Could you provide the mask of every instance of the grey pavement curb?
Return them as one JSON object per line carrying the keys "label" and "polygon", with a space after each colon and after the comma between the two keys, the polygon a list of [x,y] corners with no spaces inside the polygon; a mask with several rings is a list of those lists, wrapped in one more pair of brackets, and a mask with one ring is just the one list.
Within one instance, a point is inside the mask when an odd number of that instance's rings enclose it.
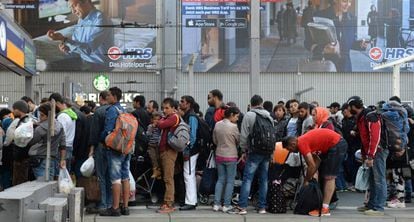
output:
{"label": "grey pavement curb", "polygon": [[123,216],[115,218],[113,217],[102,217],[95,215],[86,215],[84,222],[119,221],[130,222],[134,221],[147,222],[195,222],[199,221],[206,222],[272,222],[276,221],[281,222],[299,222],[303,221],[318,222],[332,221],[333,222],[339,221],[360,222],[403,222],[414,221],[414,211],[410,209],[391,210],[387,211],[385,216],[379,217],[366,216],[354,210],[341,210],[333,211],[332,216],[319,218],[299,215],[295,215],[290,212],[286,214],[270,214],[260,215],[251,211],[246,215],[243,216],[239,215],[232,215],[221,213],[214,213],[209,209],[201,209],[196,211],[184,212],[177,211],[170,214],[158,214],[152,209],[143,209],[131,208],[131,216]]}

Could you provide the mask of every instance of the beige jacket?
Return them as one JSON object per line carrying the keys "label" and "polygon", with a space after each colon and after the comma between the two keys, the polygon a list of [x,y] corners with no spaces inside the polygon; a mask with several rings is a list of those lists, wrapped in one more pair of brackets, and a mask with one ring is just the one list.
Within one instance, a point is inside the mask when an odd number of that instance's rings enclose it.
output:
{"label": "beige jacket", "polygon": [[227,119],[224,119],[216,123],[213,133],[213,141],[217,146],[216,152],[216,156],[218,156],[228,158],[233,158],[233,157],[237,158],[238,156],[237,148],[240,141],[240,134],[238,130],[237,125],[231,122]]}

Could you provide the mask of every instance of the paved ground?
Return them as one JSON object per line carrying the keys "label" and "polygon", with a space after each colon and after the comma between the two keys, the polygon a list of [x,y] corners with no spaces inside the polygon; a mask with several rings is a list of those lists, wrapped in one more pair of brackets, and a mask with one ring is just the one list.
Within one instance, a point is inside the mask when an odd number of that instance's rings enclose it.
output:
{"label": "paved ground", "polygon": [[102,217],[95,215],[87,215],[84,222],[117,221],[162,222],[184,222],[189,221],[193,222],[198,221],[207,222],[211,221],[218,222],[259,222],[276,221],[280,222],[313,221],[345,221],[349,222],[358,221],[369,221],[376,222],[383,221],[387,222],[414,221],[414,204],[408,204],[406,209],[386,209],[386,215],[382,217],[368,217],[356,211],[356,206],[359,206],[363,200],[363,194],[357,193],[346,192],[339,194],[340,201],[338,207],[335,211],[332,211],[332,216],[329,217],[315,218],[308,216],[295,215],[290,211],[286,214],[272,214],[260,215],[254,212],[253,208],[249,209],[248,215],[244,216],[212,212],[211,207],[209,206],[201,206],[195,211],[183,212],[177,211],[173,213],[163,215],[155,213],[157,207],[136,206],[131,208],[131,215],[117,218],[107,217]]}

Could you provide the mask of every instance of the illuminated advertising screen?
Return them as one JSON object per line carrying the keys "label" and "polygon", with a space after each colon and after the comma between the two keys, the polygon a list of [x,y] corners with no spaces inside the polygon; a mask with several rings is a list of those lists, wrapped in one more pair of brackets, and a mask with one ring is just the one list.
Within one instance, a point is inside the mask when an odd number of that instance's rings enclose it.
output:
{"label": "illuminated advertising screen", "polygon": [[16,72],[27,75],[27,74],[32,75],[36,73],[35,48],[32,40],[29,35],[10,18],[7,14],[0,10],[0,58],[0,63],[7,68]]}
{"label": "illuminated advertising screen", "polygon": [[[408,10],[414,8],[414,1],[376,0],[310,0],[261,0],[260,7],[260,59],[260,72],[373,72],[373,67],[378,65],[414,54],[414,10]],[[249,72],[251,63],[250,48],[250,1],[244,0],[182,0],[181,10],[182,18],[182,49],[183,53],[182,66],[187,67],[191,58],[195,57],[194,72]],[[414,64],[409,63],[404,65],[405,70],[413,70]]]}
{"label": "illuminated advertising screen", "polygon": [[156,67],[156,36],[157,31],[154,27],[156,22],[156,0],[36,0],[23,3],[11,0],[4,0],[9,2],[5,4],[6,11],[26,30],[33,39],[37,53],[36,63],[38,71],[94,71],[131,72],[152,69]]}

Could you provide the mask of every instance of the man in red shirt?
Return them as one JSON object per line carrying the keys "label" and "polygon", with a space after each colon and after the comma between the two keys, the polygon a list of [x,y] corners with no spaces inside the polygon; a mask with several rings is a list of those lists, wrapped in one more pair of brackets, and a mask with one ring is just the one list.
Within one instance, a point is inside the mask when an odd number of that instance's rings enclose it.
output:
{"label": "man in red shirt", "polygon": [[168,133],[173,132],[178,124],[179,124],[180,118],[176,112],[174,105],[175,101],[171,98],[165,98],[163,101],[162,106],[165,117],[164,117],[158,122],[157,127],[162,130],[161,139],[160,138],[159,148],[160,160],[162,168],[163,178],[165,185],[165,189],[164,202],[158,211],[160,213],[169,213],[174,211],[175,209],[173,205],[174,203],[175,186],[174,185],[174,175],[175,163],[177,156],[177,151],[170,147],[168,143]]}
{"label": "man in red shirt", "polygon": [[[339,168],[344,159],[347,148],[347,143],[340,135],[329,129],[319,128],[310,131],[307,133],[299,137],[287,137],[282,140],[283,147],[292,152],[299,152],[303,155],[308,167],[304,183],[305,187],[319,169],[320,178],[324,178],[325,184],[323,194],[323,204],[321,216],[330,216],[329,205],[330,201],[335,190],[335,179],[339,172]],[[315,210],[308,213],[312,216],[319,216],[319,210]]]}

